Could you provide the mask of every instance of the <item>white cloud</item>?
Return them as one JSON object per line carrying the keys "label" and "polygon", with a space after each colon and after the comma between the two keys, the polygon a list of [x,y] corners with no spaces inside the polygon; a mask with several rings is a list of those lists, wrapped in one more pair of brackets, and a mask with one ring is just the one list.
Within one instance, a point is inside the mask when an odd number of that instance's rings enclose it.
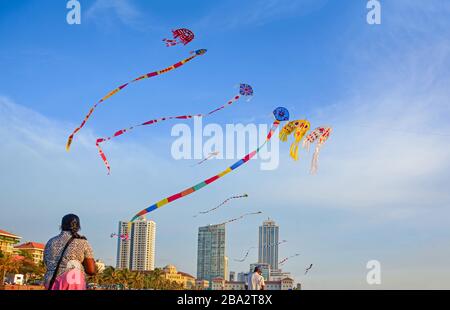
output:
{"label": "white cloud", "polygon": [[248,25],[260,26],[273,21],[300,15],[305,15],[322,7],[328,0],[261,0],[259,1],[244,2],[242,1],[228,1],[218,7],[215,8],[204,17],[200,19],[195,27],[197,29],[205,28],[212,29],[231,29],[241,27]]}
{"label": "white cloud", "polygon": [[97,0],[86,10],[86,18],[88,22],[93,22],[98,25],[108,29],[112,27],[116,24],[115,20],[119,20],[124,25],[130,26],[138,29],[144,26],[147,27],[149,26],[143,22],[143,15],[139,9],[136,6],[133,1],[127,0]]}

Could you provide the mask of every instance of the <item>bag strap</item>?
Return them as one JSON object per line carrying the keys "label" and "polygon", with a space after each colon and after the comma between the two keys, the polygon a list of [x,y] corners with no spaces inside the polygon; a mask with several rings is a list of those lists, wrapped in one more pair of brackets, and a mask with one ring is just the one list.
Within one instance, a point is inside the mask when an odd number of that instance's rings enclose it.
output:
{"label": "bag strap", "polygon": [[70,243],[76,238],[72,236],[67,242],[61,254],[54,272],[50,282],[49,285],[48,290],[52,290],[52,288],[56,279],[60,266],[61,263],[64,256],[65,252],[70,244]]}

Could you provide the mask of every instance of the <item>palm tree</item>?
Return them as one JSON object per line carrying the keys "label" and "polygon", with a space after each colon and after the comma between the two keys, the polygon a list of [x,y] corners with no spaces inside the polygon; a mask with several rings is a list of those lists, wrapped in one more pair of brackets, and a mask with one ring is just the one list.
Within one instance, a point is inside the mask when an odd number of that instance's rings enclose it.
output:
{"label": "palm tree", "polygon": [[3,285],[7,273],[15,273],[19,272],[21,266],[21,262],[15,257],[9,254],[3,254],[3,255],[0,259],[0,273],[2,276],[0,283]]}
{"label": "palm tree", "polygon": [[119,276],[118,277],[119,282],[123,287],[125,289],[129,289],[130,285],[132,281],[132,276],[133,272],[132,272],[128,269],[120,269],[118,273]]}
{"label": "palm tree", "polygon": [[101,274],[99,282],[103,285],[105,284],[109,286],[116,285],[120,282],[119,279],[119,272],[114,267],[110,266],[106,267],[102,274]]}
{"label": "palm tree", "polygon": [[143,273],[139,272],[133,272],[131,276],[131,287],[135,289],[143,289],[145,285],[145,276]]}

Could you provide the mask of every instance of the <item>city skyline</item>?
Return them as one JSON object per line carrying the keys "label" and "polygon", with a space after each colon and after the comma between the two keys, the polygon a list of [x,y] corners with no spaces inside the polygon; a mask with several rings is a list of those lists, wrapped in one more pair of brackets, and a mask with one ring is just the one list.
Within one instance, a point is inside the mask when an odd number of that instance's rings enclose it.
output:
{"label": "city skyline", "polygon": [[[284,105],[295,119],[308,119],[312,124],[333,126],[333,134],[321,151],[318,174],[308,174],[312,152],[303,151],[296,163],[289,156],[289,144],[280,142],[279,167],[272,171],[261,171],[259,158],[202,190],[149,214],[158,226],[156,266],[174,265],[184,272],[196,275],[197,229],[210,223],[220,223],[248,212],[263,211],[261,216],[251,216],[227,225],[227,239],[234,243],[227,251],[230,271],[247,271],[250,263],[257,262],[257,250],[252,249],[246,262],[236,262],[259,239],[255,228],[269,216],[282,228],[283,258],[298,252],[302,255],[282,266],[306,289],[438,289],[450,287],[448,281],[450,196],[448,190],[450,170],[449,124],[450,44],[450,2],[437,0],[383,1],[381,25],[368,25],[366,1],[296,0],[261,0],[257,4],[233,0],[187,2],[183,1],[83,0],[81,25],[67,25],[65,5],[46,0],[3,1],[0,11],[0,222],[0,229],[22,236],[23,240],[43,243],[59,233],[60,218],[72,212],[81,218],[81,232],[92,245],[95,255],[111,266],[116,262],[117,240],[109,237],[121,219],[131,219],[134,214],[158,200],[216,173],[234,162],[213,158],[193,168],[197,160],[173,160],[171,153],[173,123],[166,122],[134,132],[105,146],[112,167],[111,175],[107,176],[95,146],[96,138],[111,134],[118,128],[162,116],[202,113],[225,103],[235,92],[234,85],[247,82],[255,89],[253,100],[225,109],[204,121],[204,125],[224,127],[228,124],[271,124],[273,108]],[[69,154],[64,150],[67,137],[79,123],[91,105],[114,87],[140,74],[165,67],[189,56],[190,50],[208,48],[207,53],[173,72],[134,85],[98,107],[95,114],[78,136]],[[166,48],[162,41],[176,26],[192,28],[197,37],[189,45]],[[381,264],[382,284],[370,285],[367,281],[368,263],[374,259]],[[231,201],[224,207],[194,218],[200,211],[209,210],[229,197],[245,192],[249,198]],[[314,268],[305,276],[305,269],[313,262]],[[192,128],[189,121],[179,121]]]}

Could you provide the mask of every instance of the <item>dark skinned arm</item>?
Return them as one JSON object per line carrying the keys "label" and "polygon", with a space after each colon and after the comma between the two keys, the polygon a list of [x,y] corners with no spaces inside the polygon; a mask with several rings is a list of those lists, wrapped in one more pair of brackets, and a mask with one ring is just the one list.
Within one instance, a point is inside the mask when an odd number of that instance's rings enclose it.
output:
{"label": "dark skinned arm", "polygon": [[95,260],[92,258],[85,258],[83,262],[83,264],[86,274],[90,275],[91,276],[96,274],[96,269]]}

